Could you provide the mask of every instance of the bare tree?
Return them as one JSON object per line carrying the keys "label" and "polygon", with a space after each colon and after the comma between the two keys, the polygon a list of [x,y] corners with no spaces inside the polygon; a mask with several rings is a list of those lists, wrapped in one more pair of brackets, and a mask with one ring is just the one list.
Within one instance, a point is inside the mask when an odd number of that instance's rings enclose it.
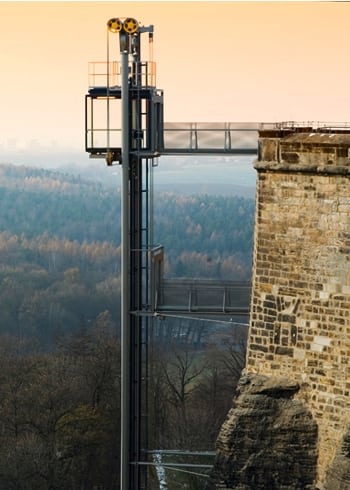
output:
{"label": "bare tree", "polygon": [[191,429],[190,404],[198,387],[198,382],[205,368],[205,365],[195,352],[190,352],[189,345],[185,344],[183,352],[174,346],[170,358],[163,362],[163,370],[168,389],[169,423],[172,428],[172,435],[174,447],[183,448],[190,448],[192,432]]}

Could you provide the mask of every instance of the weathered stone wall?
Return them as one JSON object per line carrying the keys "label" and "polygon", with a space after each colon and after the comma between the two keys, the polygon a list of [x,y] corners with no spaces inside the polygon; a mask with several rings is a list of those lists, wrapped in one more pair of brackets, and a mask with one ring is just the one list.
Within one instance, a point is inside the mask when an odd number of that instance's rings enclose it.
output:
{"label": "weathered stone wall", "polygon": [[350,425],[350,160],[350,134],[324,133],[309,132],[261,133],[259,143],[259,157],[255,165],[258,172],[258,183],[256,207],[254,265],[249,341],[247,352],[246,373],[277,377],[287,377],[301,386],[294,398],[304,403],[311,413],[318,426],[318,484],[321,488],[337,451],[343,443],[343,437]]}

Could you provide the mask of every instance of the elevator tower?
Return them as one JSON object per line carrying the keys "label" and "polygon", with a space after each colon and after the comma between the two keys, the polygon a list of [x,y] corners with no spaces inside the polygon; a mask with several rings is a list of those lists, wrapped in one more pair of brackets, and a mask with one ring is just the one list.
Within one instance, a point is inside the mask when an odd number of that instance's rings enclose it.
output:
{"label": "elevator tower", "polygon": [[[153,160],[161,153],[163,129],[163,93],[155,87],[155,64],[152,59],[153,43],[153,26],[142,26],[134,18],[111,18],[107,24],[107,63],[89,63],[89,91],[85,98],[85,135],[86,151],[93,157],[105,157],[107,165],[120,164],[122,171],[121,199],[122,203],[121,264],[121,479],[121,490],[138,490],[147,488],[146,455],[143,450],[147,448],[147,357],[149,318],[146,313],[150,308],[150,250],[152,246],[152,195],[151,191]],[[143,35],[148,36],[148,61],[143,61],[144,51],[140,41]],[[120,62],[110,58],[119,51]]]}
{"label": "elevator tower", "polygon": [[153,26],[143,26],[134,18],[112,18],[107,23],[107,62],[89,62],[89,89],[85,99],[85,148],[92,158],[104,158],[108,166],[117,165],[121,167],[121,221],[121,464],[121,490],[148,490],[147,470],[152,464],[148,433],[148,415],[147,397],[149,374],[148,352],[154,316],[170,313],[180,314],[197,313],[206,316],[219,313],[230,317],[248,310],[250,285],[237,283],[232,284],[199,282],[195,279],[191,282],[176,284],[163,279],[163,248],[154,246],[152,227],[153,211],[152,191],[153,171],[159,155],[256,155],[258,151],[258,130],[271,128],[269,123],[163,123],[163,91],[156,88],[156,66],[153,60]]}

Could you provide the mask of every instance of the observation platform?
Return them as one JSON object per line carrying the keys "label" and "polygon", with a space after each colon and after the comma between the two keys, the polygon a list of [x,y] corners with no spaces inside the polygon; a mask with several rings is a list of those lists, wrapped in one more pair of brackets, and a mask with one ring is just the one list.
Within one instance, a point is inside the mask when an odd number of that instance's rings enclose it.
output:
{"label": "observation platform", "polygon": [[240,281],[221,281],[198,279],[175,279],[171,280],[164,280],[160,283],[155,292],[155,298],[154,311],[157,313],[180,314],[200,314],[247,315],[249,314],[251,285],[250,282]]}

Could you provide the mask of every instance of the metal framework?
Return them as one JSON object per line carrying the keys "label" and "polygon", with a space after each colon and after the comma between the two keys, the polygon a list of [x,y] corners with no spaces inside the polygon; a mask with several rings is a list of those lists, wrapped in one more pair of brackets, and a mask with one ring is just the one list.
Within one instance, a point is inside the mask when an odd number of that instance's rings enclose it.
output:
{"label": "metal framework", "polygon": [[[122,248],[121,281],[122,298],[121,317],[121,475],[120,490],[138,490],[147,489],[147,467],[151,466],[147,429],[148,332],[154,314],[173,313],[208,315],[213,314],[246,314],[249,300],[250,285],[246,283],[217,283],[199,282],[179,283],[162,281],[162,247],[154,248],[152,233],[152,186],[154,158],[163,154],[211,154],[254,155],[258,153],[258,135],[261,130],[294,130],[324,132],[349,129],[348,125],[327,123],[168,123],[163,123],[163,92],[156,88],[155,65],[152,59],[153,26],[142,26],[133,18],[111,18],[107,24],[107,62],[89,64],[89,91],[85,98],[85,148],[92,158],[105,158],[108,166],[118,162],[122,167]],[[110,60],[110,40],[116,43],[114,34],[118,34],[120,61]],[[148,34],[149,61],[142,61],[141,34]]]}
{"label": "metal framework", "polygon": [[[131,18],[121,19],[114,18],[107,22],[107,64],[90,64],[90,89],[85,98],[86,110],[86,149],[92,157],[104,157],[108,165],[118,162],[122,167],[122,222],[121,245],[121,289],[122,293],[121,310],[121,475],[120,486],[121,490],[147,489],[147,455],[142,453],[147,446],[147,368],[148,330],[150,318],[139,313],[150,308],[150,270],[149,251],[152,241],[152,174],[155,156],[160,154],[162,133],[163,93],[155,88],[155,67],[152,60],[145,62],[141,60],[141,34],[148,34],[150,49],[153,41],[153,26],[140,26],[136,20]],[[109,42],[115,40],[115,33],[119,34],[120,63],[109,60]]]}
{"label": "metal framework", "polygon": [[223,281],[183,279],[176,280],[164,280],[156,287],[153,307],[155,312],[160,314],[166,313],[188,315],[213,315],[248,316],[249,312],[250,296],[251,286],[250,282],[236,281]]}
{"label": "metal framework", "polygon": [[[86,150],[92,158],[105,158],[107,165],[121,164],[122,172],[121,291],[121,490],[146,490],[150,456],[147,428],[148,337],[153,315],[172,310],[167,301],[172,303],[179,290],[162,281],[162,247],[154,248],[152,232],[152,189],[154,158],[162,154],[257,154],[257,131],[263,127],[259,123],[227,123],[219,124],[191,123],[163,124],[163,92],[155,87],[155,65],[152,59],[153,26],[142,26],[133,18],[113,18],[107,22],[107,62],[89,64],[89,89],[85,99],[85,142]],[[212,292],[218,305],[202,309],[201,314],[219,313],[238,314],[247,313],[248,284],[240,285],[244,292],[236,304],[231,295],[238,293],[232,285],[212,285]],[[204,303],[208,304],[208,284],[197,284],[196,288],[188,286],[187,311],[192,312],[200,307],[202,295]],[[148,34],[149,61],[142,61],[141,36]],[[117,42],[114,34],[118,34],[120,61],[110,61],[110,47]],[[172,304],[173,310],[186,312],[186,305]]]}

